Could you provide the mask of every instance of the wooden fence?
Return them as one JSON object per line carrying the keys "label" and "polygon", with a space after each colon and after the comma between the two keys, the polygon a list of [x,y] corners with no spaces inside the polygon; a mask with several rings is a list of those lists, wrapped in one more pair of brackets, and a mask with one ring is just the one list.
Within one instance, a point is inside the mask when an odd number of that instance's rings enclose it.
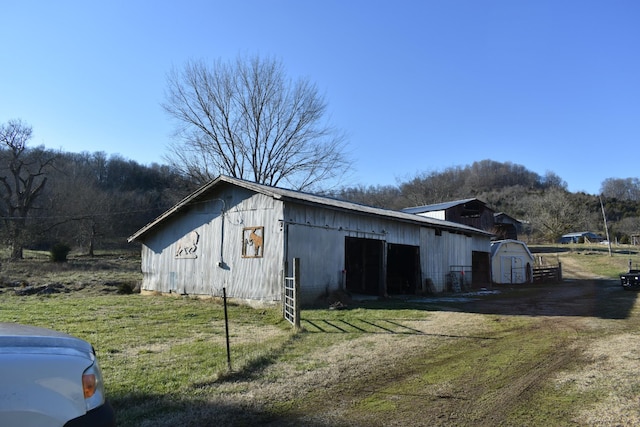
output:
{"label": "wooden fence", "polygon": [[533,272],[532,278],[534,283],[556,283],[562,281],[562,267],[560,262],[558,266],[552,267],[534,267]]}

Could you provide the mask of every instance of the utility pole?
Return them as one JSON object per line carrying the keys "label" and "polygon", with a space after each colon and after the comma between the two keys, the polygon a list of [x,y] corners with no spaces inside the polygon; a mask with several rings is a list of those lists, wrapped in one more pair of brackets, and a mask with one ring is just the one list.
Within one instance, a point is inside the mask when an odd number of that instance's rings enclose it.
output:
{"label": "utility pole", "polygon": [[607,221],[603,204],[601,195],[599,198],[603,217],[606,234],[607,241],[608,245],[609,256],[611,257],[612,256],[611,245],[611,241],[609,237],[609,233],[608,228]]}

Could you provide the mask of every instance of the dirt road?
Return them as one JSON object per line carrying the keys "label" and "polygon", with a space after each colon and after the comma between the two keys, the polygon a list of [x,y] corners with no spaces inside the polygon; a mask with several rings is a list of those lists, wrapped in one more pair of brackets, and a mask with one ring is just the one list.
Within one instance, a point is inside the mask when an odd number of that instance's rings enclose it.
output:
{"label": "dirt road", "polygon": [[[352,422],[331,418],[328,425],[467,425],[471,426],[522,425],[637,425],[640,420],[638,405],[636,340],[632,337],[638,330],[638,321],[632,315],[637,295],[622,290],[616,281],[596,280],[569,280],[558,285],[501,289],[502,293],[457,304],[442,304],[427,330],[443,335],[470,337],[444,346],[441,339],[411,350],[413,364],[402,364],[396,371],[385,362],[386,371],[368,379],[368,385],[352,394],[343,392],[338,406],[349,407],[344,413]],[[355,411],[351,401],[362,402],[362,391],[375,390],[378,385],[385,395],[377,395],[378,405],[391,404],[393,410],[368,412],[361,407]],[[550,388],[565,386],[576,401],[566,405],[544,402],[544,396]],[[421,379],[443,357],[452,378],[428,380]],[[538,420],[529,418],[531,404],[549,413]],[[455,360],[456,356],[465,363],[474,365],[472,369],[461,369]],[[507,331],[488,326],[490,322],[506,324]],[[385,355],[377,354],[375,359],[383,361]],[[424,357],[415,356],[421,350]],[[399,344],[398,350],[407,355]],[[620,394],[611,394],[616,388]],[[582,402],[578,396],[586,396]]]}

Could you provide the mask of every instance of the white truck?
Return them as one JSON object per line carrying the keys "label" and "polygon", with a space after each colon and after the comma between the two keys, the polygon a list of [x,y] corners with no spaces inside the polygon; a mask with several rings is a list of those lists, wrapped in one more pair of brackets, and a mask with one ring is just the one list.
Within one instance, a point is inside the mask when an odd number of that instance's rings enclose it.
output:
{"label": "white truck", "polygon": [[32,427],[55,426],[76,427],[82,426],[109,427],[115,426],[115,413],[105,397],[102,375],[92,345],[76,337],[48,329],[12,323],[0,323],[0,425],[8,427]]}

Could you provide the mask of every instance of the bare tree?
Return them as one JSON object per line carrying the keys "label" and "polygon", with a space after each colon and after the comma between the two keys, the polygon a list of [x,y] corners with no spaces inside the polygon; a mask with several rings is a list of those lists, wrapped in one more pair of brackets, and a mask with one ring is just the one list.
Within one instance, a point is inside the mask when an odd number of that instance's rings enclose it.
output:
{"label": "bare tree", "polygon": [[344,135],[324,122],[327,106],[315,85],[304,79],[293,81],[286,77],[281,63],[273,59],[256,56],[249,58],[240,56],[233,62],[216,61],[210,66],[201,61],[189,61],[182,70],[173,69],[167,76],[168,88],[163,109],[177,121],[176,140],[169,148],[171,153],[165,158],[173,166],[200,183],[204,183],[222,174],[273,186],[283,184],[296,189],[307,189],[343,176],[350,165],[345,155]]}
{"label": "bare tree", "polygon": [[33,149],[27,149],[27,144],[32,135],[32,127],[19,120],[11,120],[5,124],[0,125],[0,142],[2,146],[0,153],[0,208],[6,229],[8,242],[11,249],[11,259],[21,259],[23,255],[24,237],[27,230],[27,220],[30,213],[35,207],[36,201],[42,192],[47,181],[46,172],[53,162],[55,156],[40,147]]}
{"label": "bare tree", "polygon": [[589,211],[587,204],[577,196],[559,188],[552,188],[545,191],[537,198],[531,200],[528,212],[529,220],[533,227],[539,231],[547,241],[554,242],[565,233],[576,231],[586,231],[589,226],[593,223],[592,219],[593,213]]}
{"label": "bare tree", "polygon": [[614,198],[619,200],[640,201],[640,179],[636,178],[628,178],[624,179],[614,178],[606,178],[601,185],[601,194],[606,197],[610,198]]}
{"label": "bare tree", "polygon": [[625,240],[630,242],[630,237],[636,235],[640,234],[640,217],[626,217],[621,220],[616,224],[614,226],[615,233],[621,236],[626,236]]}
{"label": "bare tree", "polygon": [[554,188],[558,189],[567,190],[568,185],[567,185],[566,181],[562,179],[559,175],[552,171],[546,171],[546,172],[542,179],[542,183],[545,188]]}
{"label": "bare tree", "polygon": [[409,205],[404,207],[424,205],[453,200],[460,197],[461,191],[463,191],[467,173],[461,167],[457,166],[448,168],[440,172],[435,171],[422,173],[409,181],[400,184],[400,190]]}

